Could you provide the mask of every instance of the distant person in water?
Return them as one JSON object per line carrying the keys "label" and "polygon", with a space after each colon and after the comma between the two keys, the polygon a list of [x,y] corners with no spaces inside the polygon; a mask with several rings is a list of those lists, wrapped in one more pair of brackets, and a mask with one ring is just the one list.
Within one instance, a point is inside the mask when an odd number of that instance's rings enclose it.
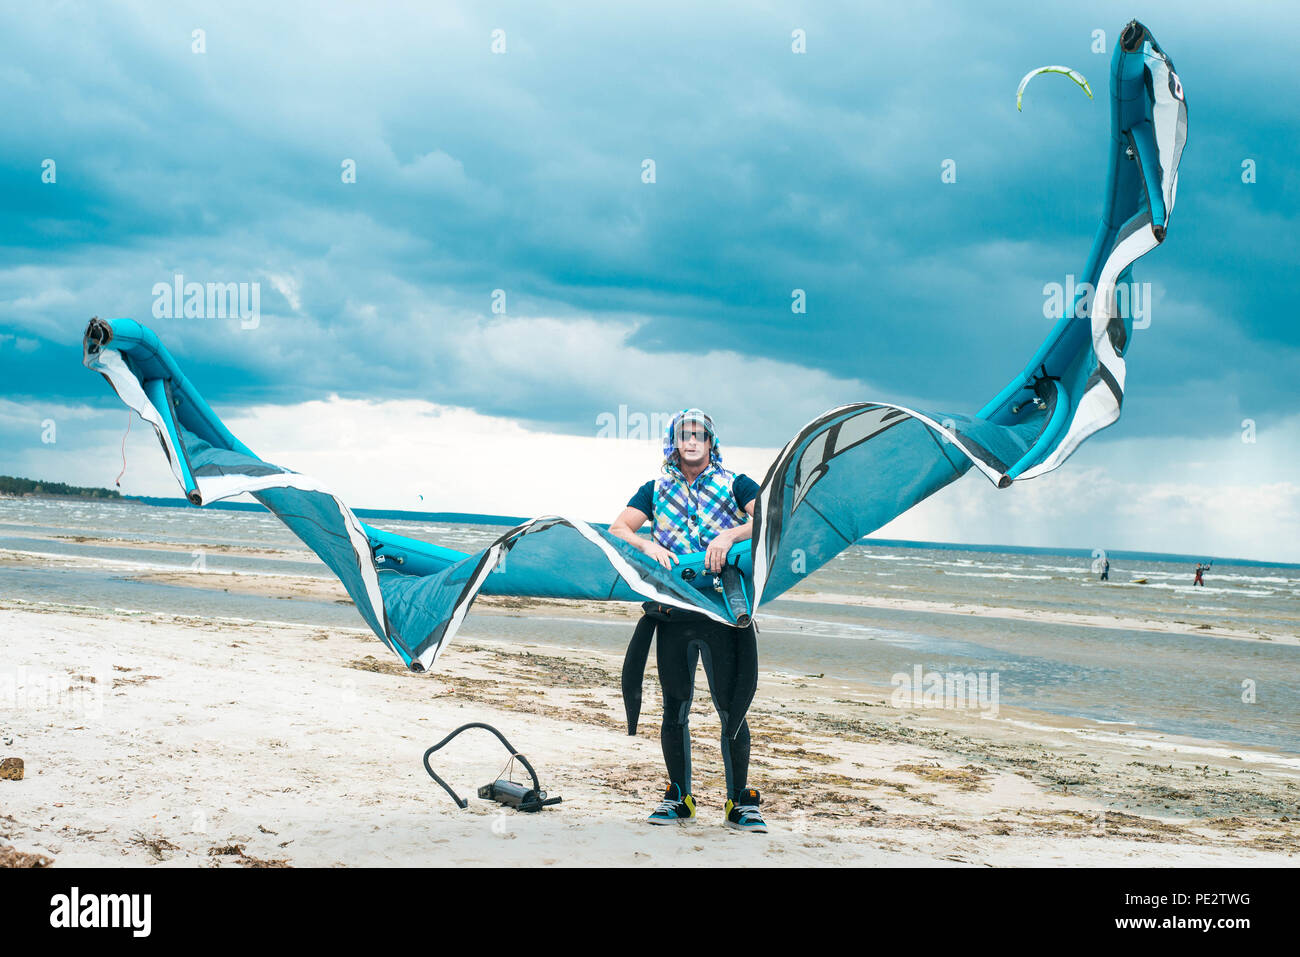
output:
{"label": "distant person in water", "polygon": [[1107,558],[1104,562],[1100,576],[1100,581],[1108,581],[1109,579],[1110,562]]}
{"label": "distant person in water", "polygon": [[1203,574],[1211,567],[1210,564],[1198,563],[1195,570],[1194,586],[1200,586],[1204,587]]}

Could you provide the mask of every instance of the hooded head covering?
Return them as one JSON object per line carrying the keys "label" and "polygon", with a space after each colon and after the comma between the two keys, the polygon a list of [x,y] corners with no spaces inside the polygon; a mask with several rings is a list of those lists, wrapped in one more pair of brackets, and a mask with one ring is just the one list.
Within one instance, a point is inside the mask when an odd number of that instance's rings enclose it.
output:
{"label": "hooded head covering", "polygon": [[721,468],[722,462],[719,441],[711,418],[704,412],[696,408],[689,408],[681,411],[675,415],[666,429],[663,448],[664,456],[664,471],[668,472],[679,469],[677,438],[679,426],[688,423],[698,423],[705,426],[711,437],[710,463]]}
{"label": "hooded head covering", "polygon": [[[663,475],[655,484],[653,503],[654,541],[679,555],[702,551],[720,531],[746,522],[747,514],[736,503],[734,495],[734,475],[723,468],[720,450],[712,420],[700,409],[685,409],[674,416],[665,433]],[[688,482],[680,467],[677,445],[677,433],[682,424],[697,423],[707,429],[711,437],[710,461],[694,480]]]}

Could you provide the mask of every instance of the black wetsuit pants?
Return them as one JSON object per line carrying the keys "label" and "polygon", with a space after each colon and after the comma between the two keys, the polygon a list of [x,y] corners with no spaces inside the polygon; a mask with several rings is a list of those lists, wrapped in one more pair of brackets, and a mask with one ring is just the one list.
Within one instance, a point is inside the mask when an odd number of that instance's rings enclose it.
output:
{"label": "black wetsuit pants", "polygon": [[683,794],[691,794],[691,771],[689,714],[693,698],[697,663],[702,659],[711,696],[723,727],[721,745],[728,797],[734,800],[738,792],[746,788],[750,753],[750,732],[747,720],[742,722],[735,738],[726,738],[727,708],[739,679],[735,629],[703,618],[684,621],[663,621],[659,623],[656,638],[656,656],[664,713],[660,739],[670,781],[679,785]]}

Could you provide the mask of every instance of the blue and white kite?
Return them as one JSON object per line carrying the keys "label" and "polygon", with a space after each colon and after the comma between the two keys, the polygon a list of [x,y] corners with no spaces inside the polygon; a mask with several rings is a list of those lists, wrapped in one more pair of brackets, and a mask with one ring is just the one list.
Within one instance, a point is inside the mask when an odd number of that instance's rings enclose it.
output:
{"label": "blue and white kite", "polygon": [[733,547],[721,577],[706,573],[702,552],[667,570],[628,544],[582,521],[549,515],[513,528],[482,551],[467,554],[382,531],[363,523],[321,483],[261,459],[228,431],[151,330],[129,319],[92,320],[84,336],[84,365],[108,379],[122,400],[155,427],[177,481],[196,507],[248,492],[278,517],[336,573],[369,626],[413,671],[429,670],[447,647],[478,594],[654,602],[700,612],[719,622],[746,625],[760,605],[777,597],[850,546],[974,467],[1000,488],[1056,469],[1086,438],[1119,419],[1133,322],[1117,286],[1129,283],[1132,263],[1164,240],[1175,201],[1177,173],[1186,138],[1186,105],[1173,65],[1144,26],[1133,20],[1124,30],[1112,57],[1110,159],[1102,220],[1081,278],[1094,290],[1091,301],[1068,303],[1064,315],[1019,374],[975,415],[920,412],[889,403],[863,402],[832,409],[808,424],[781,450],[760,488],[752,540]]}

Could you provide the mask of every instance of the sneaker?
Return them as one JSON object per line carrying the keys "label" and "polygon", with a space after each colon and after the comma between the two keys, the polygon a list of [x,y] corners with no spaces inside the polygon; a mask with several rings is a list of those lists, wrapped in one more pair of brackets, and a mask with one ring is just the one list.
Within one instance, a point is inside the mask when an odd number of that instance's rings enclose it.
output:
{"label": "sneaker", "polygon": [[683,797],[679,786],[674,783],[668,786],[664,799],[648,817],[648,823],[655,825],[663,825],[690,822],[695,819],[696,811],[696,805],[692,795],[687,794]]}
{"label": "sneaker", "polygon": [[748,788],[739,793],[739,802],[728,799],[726,803],[726,825],[734,829],[759,833],[767,833],[767,828],[759,810],[760,796],[756,789]]}

